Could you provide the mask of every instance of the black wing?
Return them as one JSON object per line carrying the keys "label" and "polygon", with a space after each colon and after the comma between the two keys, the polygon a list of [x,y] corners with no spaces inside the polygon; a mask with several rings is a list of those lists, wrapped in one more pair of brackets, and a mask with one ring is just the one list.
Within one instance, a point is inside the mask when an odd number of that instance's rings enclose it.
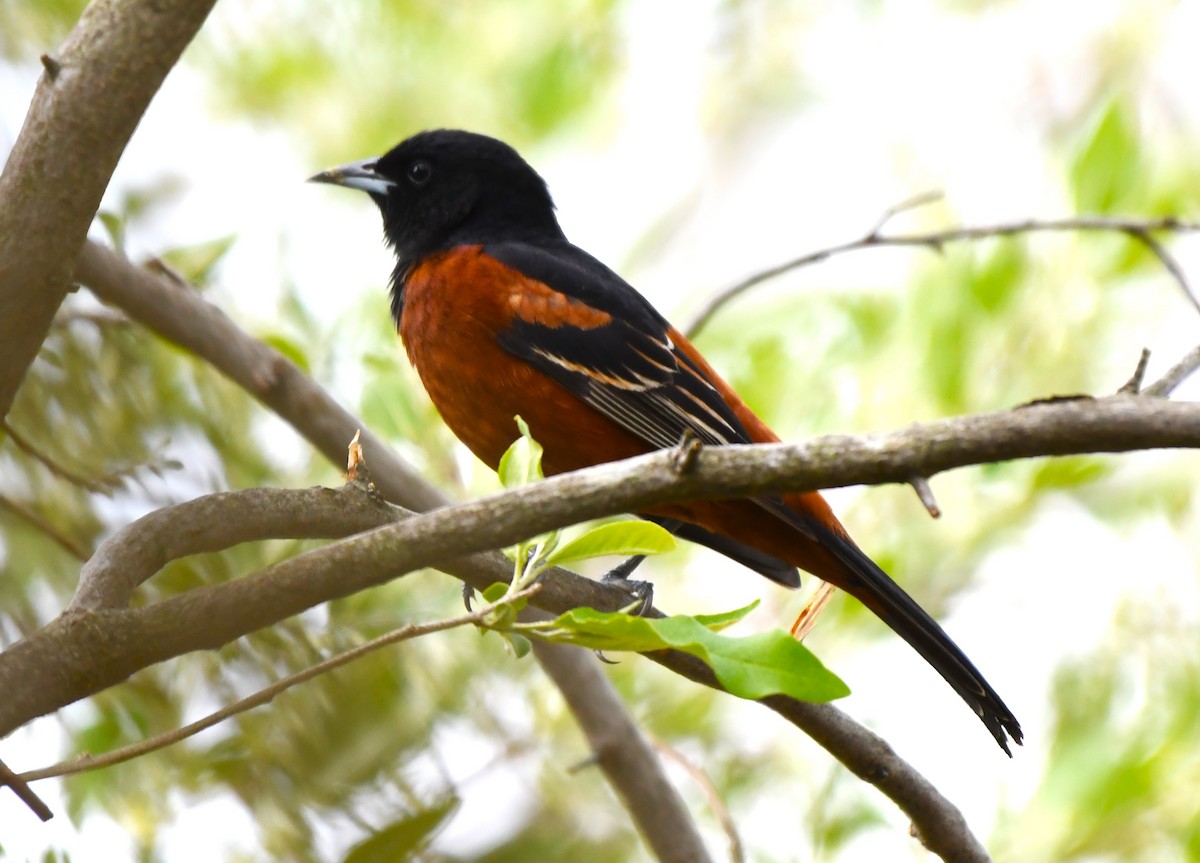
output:
{"label": "black wing", "polygon": [[611,324],[599,327],[548,326],[518,316],[500,342],[503,348],[537,366],[583,400],[657,448],[676,447],[688,430],[708,445],[752,442],[747,432],[711,382],[669,338],[669,324],[633,288],[593,258],[567,243],[549,249],[525,244],[505,243],[486,246],[485,251],[505,264],[563,294],[612,316]]}
{"label": "black wing", "polygon": [[[743,444],[752,442],[743,425],[702,370],[672,342],[667,321],[635,290],[600,262],[570,244],[543,247],[514,243],[485,245],[485,252],[518,271],[571,298],[611,315],[611,322],[599,327],[549,326],[517,316],[499,342],[504,349],[537,367],[586,403],[659,450],[677,446],[688,431],[706,445]],[[681,529],[680,536],[712,548],[783,584],[798,584],[796,567],[723,537],[690,525]],[[754,502],[815,540],[816,530],[803,515],[788,507],[778,496],[760,496]]]}

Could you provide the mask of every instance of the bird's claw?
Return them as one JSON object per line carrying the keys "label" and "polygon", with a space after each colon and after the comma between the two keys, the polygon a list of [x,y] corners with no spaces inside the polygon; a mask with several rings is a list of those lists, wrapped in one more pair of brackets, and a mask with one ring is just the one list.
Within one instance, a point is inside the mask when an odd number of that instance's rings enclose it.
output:
{"label": "bird's claw", "polygon": [[606,657],[602,650],[597,649],[592,651],[598,660],[605,664],[612,665],[616,665],[620,663],[615,660],[611,660]]}
{"label": "bird's claw", "polygon": [[644,554],[629,558],[611,570],[602,577],[601,583],[617,587],[626,592],[639,603],[633,612],[634,616],[644,616],[653,606],[653,596],[654,592],[653,583],[646,581],[633,580],[628,577],[641,563],[645,558]]}

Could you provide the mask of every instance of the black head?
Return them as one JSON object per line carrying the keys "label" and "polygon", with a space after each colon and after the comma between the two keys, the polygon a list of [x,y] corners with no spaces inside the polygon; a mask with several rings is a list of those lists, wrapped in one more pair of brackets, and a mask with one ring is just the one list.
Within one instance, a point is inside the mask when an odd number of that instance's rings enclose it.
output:
{"label": "black head", "polygon": [[530,242],[563,239],[545,181],[507,144],[486,136],[458,130],[434,130],[413,135],[381,157],[340,166],[311,177],[312,181],[336,184],[367,191],[382,212],[386,238],[396,251],[402,271],[430,253],[458,245],[512,240]]}

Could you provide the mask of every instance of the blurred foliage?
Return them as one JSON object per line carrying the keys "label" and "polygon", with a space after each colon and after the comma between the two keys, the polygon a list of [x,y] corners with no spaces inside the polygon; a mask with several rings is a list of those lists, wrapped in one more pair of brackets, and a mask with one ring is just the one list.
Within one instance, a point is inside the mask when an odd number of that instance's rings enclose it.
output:
{"label": "blurred foliage", "polygon": [[345,863],[390,863],[408,858],[422,849],[436,831],[453,812],[458,804],[454,797],[450,797],[434,806],[394,822],[355,846],[345,858]]}
{"label": "blurred foliage", "polygon": [[88,4],[86,0],[0,0],[0,56],[12,59],[29,59],[49,50],[62,40]]}
{"label": "blurred foliage", "polygon": [[[586,742],[532,662],[517,662],[495,640],[458,630],[376,653],[173,748],[64,782],[71,819],[107,814],[133,838],[140,860],[165,860],[163,837],[187,807],[219,797],[243,807],[257,827],[256,844],[228,859],[484,861],[569,860],[604,863],[645,859],[645,852],[599,770],[567,770],[588,755]],[[752,406],[788,437],[845,429],[874,430],[963,412],[999,409],[1050,395],[1116,390],[1137,360],[1124,324],[1157,260],[1128,238],[1092,234],[1025,237],[949,246],[941,256],[918,250],[896,282],[829,291],[811,274],[793,274],[725,309],[704,334],[700,345]],[[611,112],[622,80],[626,5],[604,0],[221,4],[187,58],[217,112],[284,131],[319,164],[380,150],[417,127],[458,124],[500,135],[520,146]],[[57,615],[75,585],[81,561],[103,537],[148,510],[225,488],[339,482],[339,474],[235,385],[80,292],[64,306],[0,436],[0,638],[8,644]],[[1040,788],[1025,808],[1004,811],[995,836],[998,860],[1200,860],[1200,835],[1189,790],[1200,784],[1200,632],[1150,601],[1129,608],[1113,629],[1115,647],[1081,656],[1056,678],[1053,747]],[[1077,458],[1006,464],[938,477],[937,493],[953,524],[929,520],[906,489],[872,490],[845,513],[877,558],[938,614],[991,551],[1021,542],[1043,495],[1062,495],[1105,524],[1124,531],[1153,519],[1195,529],[1194,479],[1173,465]],[[737,822],[774,803],[796,827],[796,846],[784,857],[744,833],[752,860],[833,858],[891,811],[850,776],[784,738],[747,733],[759,714],[645,663],[626,660],[612,670],[613,681],[645,729],[707,771]],[[63,715],[66,752],[102,752],[171,728],[403,623],[456,613],[461,601],[454,581],[421,572],[388,586],[334,602],[224,648],[148,670]],[[320,319],[287,287],[273,321],[255,333],[322,381],[346,364],[362,369],[357,410],[401,455],[454,495],[494,487],[495,479],[465,465],[401,353],[386,314]],[[1200,201],[1197,160],[1151,147],[1132,87],[1101,88],[1135,78],[1138,52],[1106,51],[1094,96],[1048,140],[1069,198],[1082,213],[1193,213]],[[815,11],[789,2],[720,3],[704,110],[718,134],[795,111],[812,96],[794,41]],[[309,546],[277,541],[174,562],[137,593],[139,603],[242,576]],[[83,2],[0,0],[0,53],[25,63],[63,38]],[[228,236],[158,253],[165,265],[218,295]],[[120,199],[99,221],[116,246],[177,187],[153,181]],[[857,639],[862,608],[838,602],[823,626]],[[476,836],[471,791],[491,788],[489,834]],[[940,205],[914,214],[929,229],[955,222],[957,214]],[[693,812],[710,811],[699,788],[678,782]],[[968,0],[943,4],[962,14],[1003,4]]]}
{"label": "blurred foliage", "polygon": [[1114,641],[1133,650],[1111,646],[1058,669],[1054,696],[1057,715],[1044,783],[1021,816],[1026,829],[1007,831],[1007,847],[997,849],[998,858],[1037,861],[1066,861],[1105,858],[1140,863],[1169,859],[1200,860],[1200,832],[1191,790],[1200,787],[1200,630],[1179,620],[1172,610],[1154,602],[1130,605],[1114,628]]}
{"label": "blurred foliage", "polygon": [[[484,4],[455,0],[398,0],[349,3],[321,0],[300,4],[254,4],[230,14],[217,16],[196,47],[194,58],[211,75],[220,108],[239,117],[258,116],[275,126],[289,128],[298,141],[311,147],[317,162],[344,159],[347,152],[382,152],[407,135],[424,128],[456,125],[494,134],[518,144],[536,139],[603,104],[619,60],[615,0],[501,0]],[[263,33],[271,33],[269,49],[264,50]]]}

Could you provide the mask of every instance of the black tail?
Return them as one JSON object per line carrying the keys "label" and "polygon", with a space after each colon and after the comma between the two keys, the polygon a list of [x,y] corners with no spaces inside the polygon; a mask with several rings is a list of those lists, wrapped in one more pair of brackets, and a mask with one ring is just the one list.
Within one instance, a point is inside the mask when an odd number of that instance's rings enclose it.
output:
{"label": "black tail", "polygon": [[1008,737],[1018,744],[1022,744],[1023,734],[1018,721],[996,692],[937,622],[894,582],[890,577],[847,537],[819,524],[817,531],[821,543],[849,572],[847,583],[838,585],[857,598],[916,650],[953,688],[980,718],[1003,750],[1011,757]]}

